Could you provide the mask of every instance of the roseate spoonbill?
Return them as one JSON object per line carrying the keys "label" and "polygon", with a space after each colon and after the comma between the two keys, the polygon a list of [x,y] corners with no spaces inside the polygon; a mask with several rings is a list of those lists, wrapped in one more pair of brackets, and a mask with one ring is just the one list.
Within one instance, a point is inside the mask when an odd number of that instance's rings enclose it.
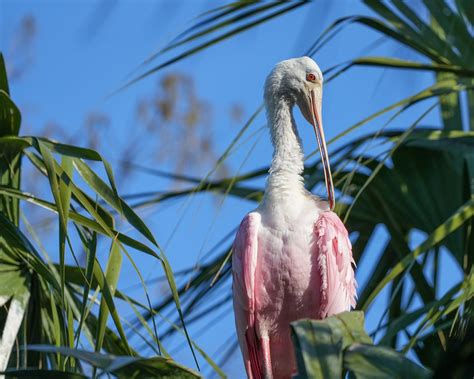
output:
{"label": "roseate spoonbill", "polygon": [[[264,95],[268,124],[274,151],[262,203],[243,219],[234,242],[232,263],[234,308],[237,332],[247,374],[250,379],[288,379],[297,371],[290,335],[290,322],[303,318],[321,319],[354,307],[356,294],[351,245],[346,228],[334,212],[334,193],[321,116],[322,90],[322,71],[311,58],[303,57],[279,62],[266,79]],[[302,175],[304,165],[301,143],[293,115],[293,110],[295,103],[315,130],[322,159],[329,203],[305,190]]]}

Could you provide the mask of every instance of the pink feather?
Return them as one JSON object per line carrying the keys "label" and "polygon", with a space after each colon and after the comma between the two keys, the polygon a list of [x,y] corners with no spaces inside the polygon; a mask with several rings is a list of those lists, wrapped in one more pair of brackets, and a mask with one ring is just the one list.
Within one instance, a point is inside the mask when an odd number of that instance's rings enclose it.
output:
{"label": "pink feather", "polygon": [[[248,377],[252,379],[269,378],[265,371],[270,371],[270,376],[277,379],[290,377],[296,370],[289,330],[289,323],[300,318],[324,318],[348,310],[356,305],[356,283],[354,275],[351,245],[347,231],[341,221],[335,213],[327,211],[322,213],[314,225],[314,235],[313,248],[308,249],[316,259],[314,267],[310,268],[311,278],[293,275],[294,285],[306,280],[313,283],[303,299],[289,292],[286,296],[291,304],[272,312],[267,304],[278,304],[280,291],[275,289],[283,288],[285,283],[277,281],[282,272],[291,271],[291,267],[286,267],[278,263],[273,269],[272,276],[276,282],[266,284],[262,258],[274,255],[278,256],[279,252],[265,250],[264,246],[272,246],[268,239],[266,227],[262,225],[260,213],[253,212],[246,216],[240,226],[233,247],[232,255],[234,308],[238,336]],[[293,247],[289,240],[288,245],[282,244],[282,252]],[[292,252],[300,254],[297,250]]]}

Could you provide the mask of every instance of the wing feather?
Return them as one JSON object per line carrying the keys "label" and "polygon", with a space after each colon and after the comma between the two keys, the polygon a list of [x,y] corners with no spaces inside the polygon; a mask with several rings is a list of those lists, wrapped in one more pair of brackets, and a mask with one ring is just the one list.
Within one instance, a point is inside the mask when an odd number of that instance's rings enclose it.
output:
{"label": "wing feather", "polygon": [[323,212],[315,224],[315,231],[318,250],[318,266],[321,277],[321,300],[319,316],[323,318],[348,310],[356,305],[356,289],[357,285],[354,273],[353,264],[355,265],[352,255],[352,248],[347,231],[343,223],[335,213],[331,212]]}
{"label": "wing feather", "polygon": [[261,348],[259,339],[256,332],[255,313],[255,273],[257,265],[258,245],[258,231],[261,219],[259,213],[250,213],[243,219],[236,236],[233,247],[232,265],[233,277],[233,288],[234,310],[239,341],[244,358],[246,369],[249,379],[263,379],[263,373],[261,365]]}

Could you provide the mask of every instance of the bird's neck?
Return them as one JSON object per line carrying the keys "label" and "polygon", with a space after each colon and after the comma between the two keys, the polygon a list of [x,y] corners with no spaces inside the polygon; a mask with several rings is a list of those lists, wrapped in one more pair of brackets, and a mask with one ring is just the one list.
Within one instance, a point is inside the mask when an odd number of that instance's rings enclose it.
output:
{"label": "bird's neck", "polygon": [[303,154],[301,142],[293,115],[293,108],[294,104],[293,100],[283,97],[275,97],[266,101],[267,117],[272,143],[274,147],[274,151],[265,193],[266,197],[277,194],[279,198],[285,194],[293,196],[299,192],[304,193],[304,187],[302,174],[304,167]]}

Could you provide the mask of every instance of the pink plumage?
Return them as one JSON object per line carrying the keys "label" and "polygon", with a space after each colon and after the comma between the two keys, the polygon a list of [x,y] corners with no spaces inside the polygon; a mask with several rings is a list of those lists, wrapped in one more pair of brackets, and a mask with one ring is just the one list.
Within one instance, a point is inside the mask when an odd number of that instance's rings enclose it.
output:
{"label": "pink plumage", "polygon": [[[304,318],[321,319],[350,309],[355,306],[356,290],[351,245],[346,228],[336,214],[331,211],[334,201],[332,181],[321,122],[322,74],[316,64],[309,57],[280,62],[268,77],[265,88],[265,100],[270,131],[275,150],[263,200],[257,209],[246,216],[240,226],[234,243],[232,260],[234,308],[237,332],[247,374],[250,379],[289,379],[296,371],[295,359],[290,334],[290,322]],[[303,157],[301,145],[292,112],[294,104],[298,104],[303,114],[313,125],[318,134],[329,199],[329,204],[308,192],[303,185]]]}
{"label": "pink plumage", "polygon": [[355,263],[352,257],[352,249],[347,230],[337,215],[332,212],[324,212],[319,218],[315,225],[316,243],[317,246],[316,253],[318,257],[318,268],[321,279],[319,313],[319,319],[348,310],[356,305],[356,284],[352,264]]}

